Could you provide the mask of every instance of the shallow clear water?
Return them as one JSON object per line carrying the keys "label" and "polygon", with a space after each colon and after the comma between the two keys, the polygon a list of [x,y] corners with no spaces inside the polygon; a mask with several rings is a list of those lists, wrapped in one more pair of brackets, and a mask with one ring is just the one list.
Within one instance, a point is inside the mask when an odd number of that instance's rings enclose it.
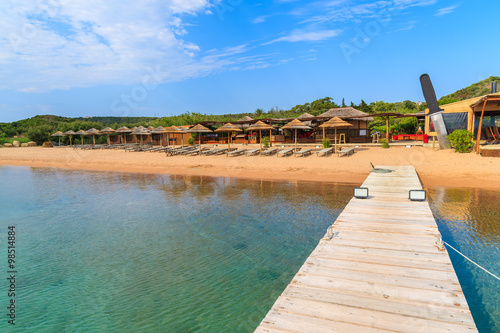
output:
{"label": "shallow clear water", "polygon": [[[16,225],[17,268],[16,293],[16,331],[35,332],[118,331],[129,332],[252,332],[297,271],[352,195],[352,187],[330,184],[256,181],[201,177],[184,177],[75,171],[43,168],[0,167],[0,259],[1,271],[6,272],[7,225]],[[428,192],[431,207],[437,219],[443,239],[496,274],[500,273],[500,191],[430,188]],[[500,283],[449,250],[450,255],[478,326],[482,332],[500,332]],[[6,279],[0,275],[0,309],[8,305]],[[9,331],[3,311],[0,331]]]}
{"label": "shallow clear water", "polygon": [[[428,188],[429,202],[444,241],[495,275],[500,276],[500,190],[479,189]],[[500,332],[500,281],[491,276],[458,254],[454,250],[447,248],[451,259],[477,326],[480,332]]]}
{"label": "shallow clear water", "polygon": [[[59,170],[55,169],[2,167],[0,171],[1,245],[7,238],[7,225],[16,224],[17,242],[17,330],[32,332],[116,331],[125,332],[251,332],[259,323],[350,198],[352,187],[326,184],[264,182],[216,178],[159,176]],[[6,251],[1,249],[0,264],[6,268]],[[0,307],[9,302],[3,291]],[[1,290],[7,290],[6,279],[2,279]],[[1,320],[0,328],[7,327],[5,318]]]}

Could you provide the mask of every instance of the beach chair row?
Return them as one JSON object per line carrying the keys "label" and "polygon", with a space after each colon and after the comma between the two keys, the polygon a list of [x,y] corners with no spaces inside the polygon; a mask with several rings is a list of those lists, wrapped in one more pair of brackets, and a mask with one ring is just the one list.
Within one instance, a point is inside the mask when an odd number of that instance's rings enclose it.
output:
{"label": "beach chair row", "polygon": [[[222,148],[215,148],[211,149],[206,147],[200,149],[199,146],[190,146],[186,147],[168,148],[162,147],[161,151],[165,152],[167,156],[184,155],[188,156],[201,155],[211,156],[224,155],[228,157],[245,156],[270,156],[274,155],[278,157],[286,157],[290,156],[301,157],[305,157],[311,155],[315,152],[317,156],[322,156],[327,157],[334,153],[333,148],[327,148],[317,151],[313,151],[313,149],[303,149],[299,148],[296,152],[294,148],[287,148],[283,149],[275,148],[270,148],[262,150],[259,148],[252,149]],[[336,152],[339,157],[343,155],[348,156],[354,154],[354,148],[345,148]]]}
{"label": "beach chair row", "polygon": [[128,145],[122,144],[110,144],[112,145],[104,144],[98,144],[94,145],[90,144],[86,144],[84,145],[75,145],[74,144],[73,149],[85,149],[89,150],[96,149],[119,149],[132,150],[137,148],[141,146],[138,144],[126,144]]}

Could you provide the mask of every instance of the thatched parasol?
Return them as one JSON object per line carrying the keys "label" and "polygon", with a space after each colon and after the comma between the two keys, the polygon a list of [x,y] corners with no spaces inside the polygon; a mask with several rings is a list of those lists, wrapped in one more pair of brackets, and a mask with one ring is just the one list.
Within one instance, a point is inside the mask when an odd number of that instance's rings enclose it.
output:
{"label": "thatched parasol", "polygon": [[123,133],[122,141],[126,146],[126,133],[130,133],[134,130],[127,128],[129,127],[124,126],[122,127],[121,127],[114,132],[119,133]]}
{"label": "thatched parasol", "polygon": [[186,132],[193,133],[198,133],[199,135],[199,150],[201,156],[201,133],[204,132],[204,133],[213,132],[213,131],[200,124],[197,125],[190,129],[186,130]]}
{"label": "thatched parasol", "polygon": [[[164,129],[163,133],[167,133],[168,142],[170,141],[169,138],[169,134],[174,134],[183,132],[177,127],[175,126],[169,126],[171,127],[164,128]],[[175,150],[175,145],[176,143],[175,136],[173,142],[174,142],[173,147]]]}
{"label": "thatched parasol", "polygon": [[94,128],[92,128],[88,130],[85,132],[89,135],[92,135],[93,137],[93,146],[95,146],[95,135],[99,135],[101,134],[100,131]]}
{"label": "thatched parasol", "polygon": [[270,132],[270,138],[271,136],[271,131],[275,129],[274,127],[265,123],[261,121],[256,122],[258,123],[253,124],[246,129],[249,130],[257,130],[259,131],[259,135],[260,149],[262,152],[262,144],[261,131],[264,130],[269,130]]}
{"label": "thatched parasol", "polygon": [[84,135],[88,135],[87,134],[84,130],[80,130],[78,131],[74,134],[82,136],[81,137],[81,144],[83,145],[84,142],[83,137]]}
{"label": "thatched parasol", "polygon": [[64,134],[70,136],[70,146],[72,146],[72,136],[77,134],[73,131],[71,130],[67,130],[69,131],[64,132]]}
{"label": "thatched parasol", "polygon": [[64,135],[61,131],[58,131],[51,135],[52,136],[57,136],[59,139],[59,148],[60,146],[60,140],[61,136],[65,136]]}
{"label": "thatched parasol", "polygon": [[337,152],[337,135],[336,137],[337,132],[337,128],[342,127],[349,127],[353,125],[337,117],[334,117],[329,120],[318,127],[324,128],[323,129],[323,138],[325,138],[325,128],[334,128],[335,130],[335,135],[334,139],[335,143],[335,152]]}
{"label": "thatched parasol", "polygon": [[161,126],[160,126],[156,128],[155,128],[152,130],[151,131],[152,134],[160,134],[160,146],[163,147],[163,144],[162,139],[163,135],[161,134],[165,133],[165,128]]}
{"label": "thatched parasol", "polygon": [[297,119],[295,119],[290,122],[282,127],[280,128],[285,129],[295,129],[295,150],[297,150],[297,130],[300,129],[312,129],[312,128],[306,125],[299,120]]}
{"label": "thatched parasol", "polygon": [[150,135],[150,133],[147,129],[143,127],[141,130],[141,128],[137,128],[135,131],[131,132],[131,134],[138,135],[140,135],[140,145],[142,148],[143,142],[143,136],[146,135]]}
{"label": "thatched parasol", "polygon": [[100,132],[107,135],[107,144],[110,145],[110,141],[109,134],[115,133],[115,130],[109,127],[105,127],[107,128],[102,129]]}
{"label": "thatched parasol", "polygon": [[226,124],[219,128],[214,131],[217,132],[227,132],[228,134],[228,153],[230,150],[230,142],[231,138],[230,137],[230,133],[235,132],[242,132],[242,129],[241,129],[235,125],[234,125],[230,123],[226,123]]}

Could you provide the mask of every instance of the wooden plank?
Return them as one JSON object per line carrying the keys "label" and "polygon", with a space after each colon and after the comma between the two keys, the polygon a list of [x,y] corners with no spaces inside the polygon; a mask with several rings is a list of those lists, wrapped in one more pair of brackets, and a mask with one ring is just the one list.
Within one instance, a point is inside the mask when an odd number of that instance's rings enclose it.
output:
{"label": "wooden plank", "polygon": [[315,249],[258,327],[257,332],[477,332],[475,325],[462,290],[446,250],[439,246],[440,234],[427,202],[412,202],[408,200],[408,190],[413,189],[422,189],[414,168],[405,166],[379,166],[395,171],[384,174],[371,173],[362,186],[369,188],[369,198],[364,200],[353,198]]}
{"label": "wooden plank", "polygon": [[327,302],[349,306],[353,306],[368,309],[415,317],[447,322],[454,322],[457,320],[463,324],[472,324],[470,315],[461,308],[453,308],[415,302],[409,303],[383,297],[369,296],[362,296],[335,291],[308,287],[300,287],[291,285],[283,294],[287,296]]}
{"label": "wooden plank", "polygon": [[[330,273],[327,276],[337,276],[337,271],[355,275],[354,271],[360,272],[367,275],[362,275],[361,278],[369,277],[373,274],[372,280],[382,280],[386,277],[393,277],[397,278],[404,277],[408,278],[408,281],[416,281],[420,279],[434,283],[438,281],[453,281],[456,286],[456,281],[454,280],[455,274],[452,269],[445,269],[439,270],[411,267],[403,267],[395,265],[390,265],[386,263],[372,263],[353,261],[338,260],[327,258],[310,257],[305,263],[308,266],[303,268],[303,270],[312,274],[319,268],[321,270],[318,274]],[[336,268],[332,270],[324,270],[327,268]],[[428,280],[430,275],[432,275],[432,280]],[[451,268],[449,266],[445,268]],[[383,276],[378,275],[383,274]]]}

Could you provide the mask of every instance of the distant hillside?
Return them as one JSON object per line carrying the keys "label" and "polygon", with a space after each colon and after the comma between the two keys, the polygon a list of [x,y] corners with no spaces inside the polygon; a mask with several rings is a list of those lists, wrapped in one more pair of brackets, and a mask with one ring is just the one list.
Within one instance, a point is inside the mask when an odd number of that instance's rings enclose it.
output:
{"label": "distant hillside", "polygon": [[487,94],[491,92],[492,81],[497,81],[500,88],[500,77],[492,76],[487,79],[480,81],[469,86],[465,88],[459,90],[451,94],[444,96],[439,99],[439,104],[441,105],[459,101],[471,98],[482,96]]}

